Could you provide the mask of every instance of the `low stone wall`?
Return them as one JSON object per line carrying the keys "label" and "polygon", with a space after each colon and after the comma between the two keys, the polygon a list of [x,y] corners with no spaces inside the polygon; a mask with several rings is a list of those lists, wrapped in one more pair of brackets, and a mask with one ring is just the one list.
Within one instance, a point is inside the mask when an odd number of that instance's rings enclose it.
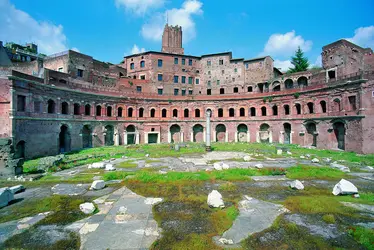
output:
{"label": "low stone wall", "polygon": [[11,138],[0,138],[0,178],[5,177],[22,174],[23,170],[23,167],[24,159],[22,158],[15,159],[15,153]]}

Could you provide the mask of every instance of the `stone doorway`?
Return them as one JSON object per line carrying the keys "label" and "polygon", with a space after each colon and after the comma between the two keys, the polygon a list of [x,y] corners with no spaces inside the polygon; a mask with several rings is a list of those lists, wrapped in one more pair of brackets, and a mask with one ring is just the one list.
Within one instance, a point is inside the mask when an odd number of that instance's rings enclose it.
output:
{"label": "stone doorway", "polygon": [[92,146],[92,131],[89,125],[84,125],[82,131],[82,147],[85,148],[91,148]]}
{"label": "stone doorway", "polygon": [[22,140],[18,142],[16,146],[15,159],[21,158],[25,158],[25,141]]}
{"label": "stone doorway", "polygon": [[341,122],[337,122],[333,124],[334,131],[337,141],[337,143],[338,149],[345,150],[345,127],[343,123]]}
{"label": "stone doorway", "polygon": [[150,144],[154,144],[158,143],[158,135],[159,137],[158,133],[148,133],[148,143]]}
{"label": "stone doorway", "polygon": [[219,142],[225,142],[226,140],[225,141],[226,135],[226,129],[225,125],[221,124],[220,124],[216,126],[216,141]]}
{"label": "stone doorway", "polygon": [[284,144],[290,144],[291,142],[291,124],[287,123],[285,123],[283,124],[284,130]]}
{"label": "stone doorway", "polygon": [[237,128],[237,136],[238,142],[247,142],[247,137],[248,129],[247,125],[243,124],[240,124]]}
{"label": "stone doorway", "polygon": [[105,142],[105,146],[110,146],[114,145],[114,129],[112,125],[107,125],[105,128],[105,132],[104,136]]}
{"label": "stone doorway", "polygon": [[130,144],[135,144],[136,142],[136,130],[134,125],[130,125],[126,127],[127,137],[127,142],[128,146]]}
{"label": "stone doorway", "polygon": [[177,143],[181,141],[181,129],[179,125],[178,125],[175,124],[170,127],[171,141],[171,143]]}
{"label": "stone doorway", "polygon": [[267,124],[262,124],[260,127],[259,136],[261,144],[262,143],[269,143],[270,141],[270,130],[269,132],[270,126]]}
{"label": "stone doorway", "polygon": [[198,124],[196,124],[193,128],[193,142],[203,142],[204,140],[204,129],[202,125]]}
{"label": "stone doorway", "polygon": [[[309,123],[308,125],[307,123],[306,129],[307,127],[307,132],[309,135],[309,137],[312,137],[312,142],[311,146],[317,147],[317,140],[318,132],[317,134],[316,124],[314,123]],[[309,139],[308,142],[309,144]]]}
{"label": "stone doorway", "polygon": [[69,152],[70,151],[71,139],[70,133],[68,127],[69,126],[63,125],[60,127],[59,140],[59,153]]}

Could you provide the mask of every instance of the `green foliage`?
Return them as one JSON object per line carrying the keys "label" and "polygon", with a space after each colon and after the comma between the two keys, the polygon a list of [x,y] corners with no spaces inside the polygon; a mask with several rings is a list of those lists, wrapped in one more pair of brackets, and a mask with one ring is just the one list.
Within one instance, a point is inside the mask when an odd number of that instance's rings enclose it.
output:
{"label": "green foliage", "polygon": [[116,165],[116,168],[135,168],[139,165],[137,164],[132,162],[128,162],[124,161],[126,162],[122,162]]}
{"label": "green foliage", "polygon": [[129,85],[132,86],[133,86],[133,82],[131,81],[129,81]]}
{"label": "green foliage", "polygon": [[328,167],[318,167],[310,166],[299,164],[298,166],[292,167],[287,170],[287,172],[286,176],[291,179],[316,179],[316,178],[320,179],[335,180],[340,179],[345,177],[346,175],[345,173],[339,170]]}
{"label": "green foliage", "polygon": [[348,231],[349,235],[351,236],[358,242],[367,248],[367,249],[372,250],[374,249],[374,230],[362,227],[357,226],[355,227],[350,227]]}
{"label": "green foliage", "polygon": [[294,92],[294,96],[297,100],[300,96],[300,93],[296,92],[295,94]]}
{"label": "green foliage", "polygon": [[325,213],[344,214],[349,215],[354,209],[347,207],[343,205],[336,199],[330,196],[314,195],[308,196],[292,196],[288,197],[284,203],[287,208],[293,212],[300,213],[312,214],[321,213]]}
{"label": "green foliage", "polygon": [[322,218],[326,223],[331,224],[335,224],[336,222],[335,218],[333,214],[325,214],[325,216],[324,214]]}
{"label": "green foliage", "polygon": [[266,101],[271,102],[272,102],[273,98],[272,96],[266,96],[268,97],[263,97],[263,102],[266,103]]}
{"label": "green foliage", "polygon": [[226,191],[231,191],[229,192],[237,191],[238,187],[233,183],[231,182],[227,182],[225,183],[224,183],[219,186],[219,190]]}
{"label": "green foliage", "polygon": [[291,58],[291,63],[293,64],[293,68],[288,69],[288,73],[292,73],[305,71],[308,69],[309,65],[308,59],[305,57],[303,52],[299,46],[295,54],[296,55]]}

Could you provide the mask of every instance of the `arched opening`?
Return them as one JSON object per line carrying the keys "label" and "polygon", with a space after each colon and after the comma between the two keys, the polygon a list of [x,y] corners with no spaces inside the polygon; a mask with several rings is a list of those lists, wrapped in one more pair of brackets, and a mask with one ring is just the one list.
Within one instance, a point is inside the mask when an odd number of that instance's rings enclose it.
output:
{"label": "arched opening", "polygon": [[55,113],[55,103],[54,101],[50,99],[49,101],[48,99],[47,106],[47,112],[51,114],[54,113]]}
{"label": "arched opening", "polygon": [[112,116],[112,108],[113,107],[109,106],[105,109],[107,109],[107,116],[110,117]]}
{"label": "arched opening", "polygon": [[337,98],[333,100],[333,107],[332,107],[334,112],[338,112],[341,111],[341,104],[340,99]]}
{"label": "arched opening", "polygon": [[298,78],[297,82],[299,87],[304,87],[308,86],[308,81],[306,77],[305,76],[301,76],[303,77]]}
{"label": "arched opening", "polygon": [[139,111],[139,116],[141,119],[144,115],[144,108],[140,108]]}
{"label": "arched opening", "polygon": [[248,130],[248,129],[247,125],[243,124],[240,124],[237,128],[237,137],[239,142],[247,142]]}
{"label": "arched opening", "polygon": [[276,92],[281,91],[280,85],[276,85],[278,86],[273,87],[273,92]]}
{"label": "arched opening", "polygon": [[270,141],[270,130],[269,132],[270,126],[267,124],[265,123],[260,125],[260,129],[259,134],[260,142],[265,143],[269,143]]}
{"label": "arched opening", "polygon": [[262,116],[266,116],[267,115],[267,111],[265,106],[264,106],[260,108],[262,109],[261,110]]}
{"label": "arched opening", "polygon": [[117,115],[118,117],[122,117],[123,115],[123,108],[122,107],[118,107],[117,111]]}
{"label": "arched opening", "polygon": [[69,152],[70,150],[71,139],[70,134],[68,127],[69,126],[63,125],[60,127],[59,140],[59,151],[60,153]]}
{"label": "arched opening", "polygon": [[154,118],[155,116],[155,110],[153,107],[150,111],[150,117]]}
{"label": "arched opening", "polygon": [[179,125],[178,125],[175,124],[170,127],[171,143],[177,143],[181,141],[181,129]]}
{"label": "arched opening", "polygon": [[291,142],[291,124],[287,123],[285,123],[283,124],[284,130],[284,144],[290,144]]}
{"label": "arched opening", "polygon": [[250,116],[254,117],[255,115],[256,117],[256,108],[252,107],[250,109]]}
{"label": "arched opening", "polygon": [[313,114],[314,112],[314,104],[312,102],[308,102],[307,105],[309,113],[309,114]]}
{"label": "arched opening", "polygon": [[184,109],[184,117],[187,118],[189,117],[189,110],[188,109]]}
{"label": "arched opening", "polygon": [[25,158],[25,141],[22,140],[20,141],[16,144],[16,146],[15,159],[21,158]]}
{"label": "arched opening", "polygon": [[218,124],[216,127],[216,141],[219,142],[225,142],[226,140],[226,129],[225,125],[222,124]]}
{"label": "arched opening", "polygon": [[320,100],[320,105],[322,113],[326,113],[327,112],[327,108],[326,101],[322,100],[321,102]]}
{"label": "arched opening", "polygon": [[85,148],[91,148],[92,146],[92,131],[89,125],[84,125],[82,129],[82,147]]}
{"label": "arched opening", "polygon": [[88,116],[90,115],[91,111],[91,106],[88,104],[86,104],[85,107],[85,115]]}
{"label": "arched opening", "polygon": [[338,149],[345,150],[345,134],[346,132],[345,127],[343,122],[335,122],[333,125],[334,133],[336,137],[337,143],[337,145]]}
{"label": "arched opening", "polygon": [[126,127],[127,137],[127,143],[128,145],[133,144],[137,143],[136,142],[136,129],[134,125],[130,125]]}
{"label": "arched opening", "polygon": [[106,126],[105,127],[105,131],[104,136],[105,146],[110,146],[114,145],[114,127],[112,125],[108,125]]}
{"label": "arched opening", "polygon": [[272,108],[273,116],[277,116],[278,114],[278,108],[275,104]]}
{"label": "arched opening", "polygon": [[162,109],[162,117],[165,118],[167,117],[167,109]]}
{"label": "arched opening", "polygon": [[292,89],[293,87],[293,80],[292,79],[288,79],[284,82],[285,86],[285,89]]}
{"label": "arched opening", "polygon": [[69,112],[69,106],[67,102],[62,102],[61,107],[61,114],[67,115]]}
{"label": "arched opening", "polygon": [[96,116],[101,116],[101,107],[102,106],[98,105],[96,107]]}
{"label": "arched opening", "polygon": [[311,144],[311,146],[317,147],[317,140],[318,132],[317,134],[316,124],[312,122],[306,125],[306,127],[308,135],[307,140],[307,144]]}
{"label": "arched opening", "polygon": [[244,117],[245,115],[245,109],[244,108],[240,108],[239,112],[241,117]]}
{"label": "arched opening", "polygon": [[133,108],[129,107],[131,108],[128,108],[128,115],[126,116],[130,117],[133,117]]}
{"label": "arched opening", "polygon": [[200,117],[200,109],[195,109],[195,117]]}
{"label": "arched opening", "polygon": [[235,112],[234,108],[230,108],[229,111],[229,117],[234,117],[235,116]]}
{"label": "arched opening", "polygon": [[301,114],[301,105],[298,103],[296,103],[295,106],[296,110],[296,114],[299,115]]}
{"label": "arched opening", "polygon": [[290,109],[289,105],[284,105],[284,114],[286,115],[290,115]]}
{"label": "arched opening", "polygon": [[211,109],[207,109],[206,112],[207,117],[210,113],[210,117],[213,117],[213,113]]}
{"label": "arched opening", "polygon": [[173,117],[178,117],[178,110],[177,109],[173,109]]}
{"label": "arched opening", "polygon": [[223,110],[224,109],[220,108],[218,110],[218,117],[223,117]]}
{"label": "arched opening", "polygon": [[74,103],[74,115],[80,115],[80,105],[78,103]]}
{"label": "arched opening", "polygon": [[204,140],[203,135],[204,137],[204,129],[202,125],[201,124],[197,124],[193,126],[193,141],[196,142],[203,142]]}

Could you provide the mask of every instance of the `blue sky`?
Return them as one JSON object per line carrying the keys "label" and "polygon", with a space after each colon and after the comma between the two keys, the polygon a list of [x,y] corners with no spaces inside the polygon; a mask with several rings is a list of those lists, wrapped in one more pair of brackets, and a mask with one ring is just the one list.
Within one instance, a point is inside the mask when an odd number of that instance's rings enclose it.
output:
{"label": "blue sky", "polygon": [[52,1],[48,0],[0,0],[0,40],[24,43],[30,41],[38,43],[41,51],[47,54],[54,53],[68,49],[75,49],[102,61],[117,63],[121,61],[125,55],[145,50],[160,50],[162,29],[167,15],[170,24],[180,24],[183,28],[185,54],[197,55],[232,51],[235,58],[252,58],[261,55],[271,55],[277,66],[286,69],[289,65],[289,60],[296,48],[301,45],[312,64],[318,64],[322,46],[342,38],[348,38],[359,45],[374,48],[374,0],[369,0],[309,1],[278,0],[274,1],[267,0],[257,1],[247,0],[229,1],[211,0],[207,1],[201,0],[77,0]]}

